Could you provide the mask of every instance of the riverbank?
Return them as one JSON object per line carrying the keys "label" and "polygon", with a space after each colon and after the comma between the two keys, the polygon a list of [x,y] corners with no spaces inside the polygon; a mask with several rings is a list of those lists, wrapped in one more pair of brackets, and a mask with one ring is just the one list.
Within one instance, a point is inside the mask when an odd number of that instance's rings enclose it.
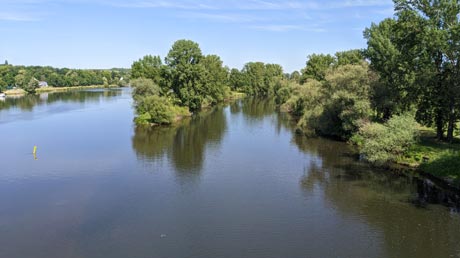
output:
{"label": "riverbank", "polygon": [[[60,92],[72,90],[92,89],[99,88],[104,88],[104,85],[93,85],[89,86],[82,86],[62,87],[44,87],[36,89],[36,93],[38,94],[43,93]],[[4,92],[6,96],[19,96],[24,95],[27,93],[22,89],[10,89],[12,90],[7,90]],[[117,87],[119,86],[114,85],[109,87],[110,88]]]}
{"label": "riverbank", "polygon": [[419,141],[412,146],[405,155],[401,156],[396,162],[397,164],[409,167],[414,169],[421,173],[430,175],[444,181],[448,184],[460,189],[460,141],[457,137],[452,144],[436,140],[435,134],[432,129],[424,128],[420,130],[420,136]]}

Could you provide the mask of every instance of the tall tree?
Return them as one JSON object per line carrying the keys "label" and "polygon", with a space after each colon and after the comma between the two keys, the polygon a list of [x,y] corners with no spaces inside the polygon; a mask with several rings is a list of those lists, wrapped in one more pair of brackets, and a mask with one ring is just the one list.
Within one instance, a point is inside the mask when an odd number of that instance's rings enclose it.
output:
{"label": "tall tree", "polygon": [[131,70],[131,74],[132,78],[145,78],[152,79],[155,83],[159,84],[161,79],[161,74],[162,62],[160,56],[145,55],[142,59],[140,59],[132,64]]}
{"label": "tall tree", "polygon": [[412,65],[421,79],[419,88],[421,96],[418,115],[428,124],[435,122],[438,138],[442,138],[447,127],[447,140],[452,142],[455,125],[460,117],[458,111],[460,92],[459,86],[460,64],[460,26],[459,22],[460,12],[460,1],[444,0],[395,0],[395,8],[401,33],[403,32],[411,38],[408,42],[414,42],[409,48],[405,48],[405,41],[399,42],[400,47],[408,57],[406,60],[416,60]]}
{"label": "tall tree", "polygon": [[324,81],[327,70],[333,65],[335,61],[334,57],[328,54],[327,55],[323,54],[313,54],[309,56],[308,55],[308,60],[306,64],[306,67],[302,70],[301,83],[305,83],[308,79],[313,79],[319,81]]}
{"label": "tall tree", "polygon": [[226,92],[226,88],[228,84],[228,69],[225,68],[219,56],[215,55],[207,55],[202,59],[201,63],[204,67],[205,71],[204,80],[204,90],[207,97],[213,104],[223,101],[225,97]]}
{"label": "tall tree", "polygon": [[192,112],[201,108],[203,97],[204,88],[203,81],[203,77],[205,73],[205,68],[199,63],[203,58],[201,50],[198,44],[190,40],[179,40],[174,43],[165,60],[170,69],[171,83],[172,89],[181,101],[183,105],[188,106]]}
{"label": "tall tree", "polygon": [[401,47],[398,43],[398,38],[400,35],[396,29],[397,21],[393,19],[386,19],[378,24],[372,24],[371,27],[366,29],[364,33],[368,46],[364,53],[370,61],[371,68],[378,72],[380,83],[374,85],[372,92],[372,100],[374,108],[384,120],[389,119],[392,114],[402,112],[409,108],[414,99],[409,93],[413,92],[410,87],[413,83],[415,77],[415,73],[411,67],[404,60]]}

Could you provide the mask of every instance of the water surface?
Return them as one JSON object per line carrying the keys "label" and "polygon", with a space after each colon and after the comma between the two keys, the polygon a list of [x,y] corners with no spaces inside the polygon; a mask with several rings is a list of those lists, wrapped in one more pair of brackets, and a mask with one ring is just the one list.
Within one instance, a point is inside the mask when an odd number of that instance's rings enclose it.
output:
{"label": "water surface", "polygon": [[[98,90],[57,93],[0,102],[0,257],[31,258],[100,257],[122,258],[181,257],[376,257],[460,257],[460,217],[455,209],[440,205],[415,202],[421,194],[419,181],[371,168],[358,162],[347,144],[321,139],[309,139],[295,135],[290,120],[277,113],[271,101],[247,99],[206,111],[195,118],[174,127],[134,128],[132,104],[129,89],[119,90]],[[31,153],[34,145],[39,146],[36,159]]]}

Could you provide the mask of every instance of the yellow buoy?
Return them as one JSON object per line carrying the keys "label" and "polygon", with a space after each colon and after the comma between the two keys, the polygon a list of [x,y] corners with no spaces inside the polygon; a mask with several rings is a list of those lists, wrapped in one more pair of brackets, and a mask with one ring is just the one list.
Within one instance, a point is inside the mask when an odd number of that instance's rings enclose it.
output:
{"label": "yellow buoy", "polygon": [[34,146],[33,149],[33,155],[35,160],[37,160],[36,151],[37,153],[37,146]]}

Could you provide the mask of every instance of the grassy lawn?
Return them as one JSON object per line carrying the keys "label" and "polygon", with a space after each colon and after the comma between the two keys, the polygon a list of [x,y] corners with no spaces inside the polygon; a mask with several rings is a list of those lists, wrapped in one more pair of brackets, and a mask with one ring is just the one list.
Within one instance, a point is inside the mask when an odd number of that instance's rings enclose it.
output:
{"label": "grassy lawn", "polygon": [[411,147],[407,154],[398,160],[399,163],[415,167],[419,167],[422,171],[426,172],[455,183],[455,184],[460,185],[460,140],[457,136],[453,144],[437,141],[435,137],[435,132],[431,129],[423,128],[420,133],[420,139],[418,143]]}

